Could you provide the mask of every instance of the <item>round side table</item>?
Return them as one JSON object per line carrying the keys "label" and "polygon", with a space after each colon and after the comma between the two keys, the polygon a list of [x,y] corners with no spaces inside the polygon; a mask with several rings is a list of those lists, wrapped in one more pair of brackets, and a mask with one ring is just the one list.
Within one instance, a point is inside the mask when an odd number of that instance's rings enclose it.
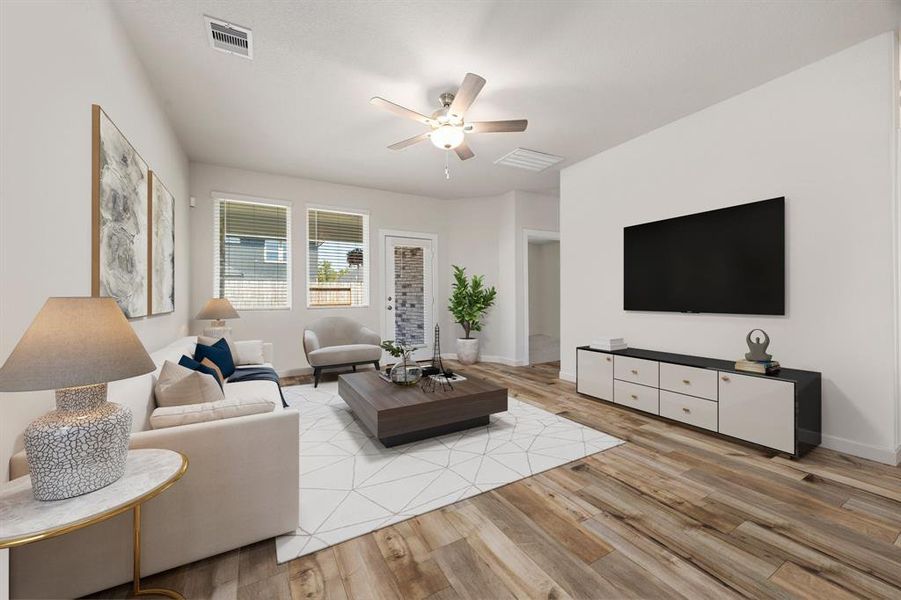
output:
{"label": "round side table", "polygon": [[32,494],[30,477],[26,475],[0,486],[0,549],[15,547],[65,534],[111,518],[129,510],[133,511],[133,595],[160,595],[179,600],[185,600],[181,594],[168,589],[140,589],[141,532],[141,505],[173,485],[187,471],[188,458],[178,452],[162,449],[129,450],[124,475],[112,484],[90,493],[68,499],[55,501],[38,501]]}

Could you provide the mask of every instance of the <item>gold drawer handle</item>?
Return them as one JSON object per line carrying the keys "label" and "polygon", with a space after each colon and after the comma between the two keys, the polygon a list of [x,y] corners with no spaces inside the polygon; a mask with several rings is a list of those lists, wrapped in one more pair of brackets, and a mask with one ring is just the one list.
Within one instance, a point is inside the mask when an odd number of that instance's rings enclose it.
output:
{"label": "gold drawer handle", "polygon": [[682,382],[686,385],[690,385],[691,381],[687,379],[683,379]]}
{"label": "gold drawer handle", "polygon": [[725,382],[729,382],[730,380],[729,376],[724,375],[720,378]]}
{"label": "gold drawer handle", "polygon": [[637,400],[638,398],[638,396],[634,394],[632,394],[630,395],[633,400]]}
{"label": "gold drawer handle", "polygon": [[632,369],[631,372],[634,375],[638,375],[638,370],[634,369]]}
{"label": "gold drawer handle", "polygon": [[684,413],[689,413],[692,411],[688,408],[684,407],[682,409]]}

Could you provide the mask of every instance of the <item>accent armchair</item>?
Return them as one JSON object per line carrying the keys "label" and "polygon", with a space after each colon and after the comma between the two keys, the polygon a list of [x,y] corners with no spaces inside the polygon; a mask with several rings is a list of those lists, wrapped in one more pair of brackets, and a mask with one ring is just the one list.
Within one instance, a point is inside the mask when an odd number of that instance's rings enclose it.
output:
{"label": "accent armchair", "polygon": [[382,353],[380,336],[352,319],[344,317],[325,317],[311,324],[303,332],[303,346],[307,361],[314,370],[314,388],[318,386],[323,369],[351,366],[355,372],[357,365],[372,363],[378,371]]}

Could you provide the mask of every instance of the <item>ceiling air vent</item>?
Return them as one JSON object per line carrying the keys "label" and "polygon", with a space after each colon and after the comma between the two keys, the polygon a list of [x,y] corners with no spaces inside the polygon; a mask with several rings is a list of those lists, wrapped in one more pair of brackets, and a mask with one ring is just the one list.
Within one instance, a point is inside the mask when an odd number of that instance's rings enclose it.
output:
{"label": "ceiling air vent", "polygon": [[541,172],[549,167],[562,161],[563,157],[522,148],[516,148],[516,149],[496,160],[495,164],[503,165],[527,170],[535,172]]}
{"label": "ceiling air vent", "polygon": [[253,55],[252,46],[252,34],[251,30],[205,15],[208,37],[211,47],[217,50],[245,58],[252,59]]}

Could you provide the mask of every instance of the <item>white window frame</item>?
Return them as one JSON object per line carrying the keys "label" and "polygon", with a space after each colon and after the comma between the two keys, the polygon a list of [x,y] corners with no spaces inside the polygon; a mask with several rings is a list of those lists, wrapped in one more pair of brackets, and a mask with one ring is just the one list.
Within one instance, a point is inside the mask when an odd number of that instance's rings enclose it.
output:
{"label": "white window frame", "polygon": [[[370,212],[366,209],[342,207],[307,203],[305,207],[305,217],[304,240],[305,249],[304,272],[304,285],[305,307],[310,310],[349,310],[367,308],[371,306],[371,284],[372,260],[370,228]],[[368,266],[364,272],[364,304],[345,306],[327,306],[310,304],[310,263],[309,240],[310,210],[334,212],[362,216],[363,220],[363,238],[364,260]]]}
{"label": "white window frame", "polygon": [[221,201],[231,201],[276,206],[287,208],[286,217],[286,250],[287,302],[285,306],[279,306],[252,308],[240,308],[239,311],[253,312],[276,311],[291,311],[293,306],[293,269],[294,265],[292,260],[293,216],[293,205],[291,201],[215,191],[211,191],[210,195],[212,200],[211,204],[214,238],[212,246],[213,264],[213,297],[219,298],[219,267],[218,244],[215,233],[218,224],[216,220],[217,205]]}

